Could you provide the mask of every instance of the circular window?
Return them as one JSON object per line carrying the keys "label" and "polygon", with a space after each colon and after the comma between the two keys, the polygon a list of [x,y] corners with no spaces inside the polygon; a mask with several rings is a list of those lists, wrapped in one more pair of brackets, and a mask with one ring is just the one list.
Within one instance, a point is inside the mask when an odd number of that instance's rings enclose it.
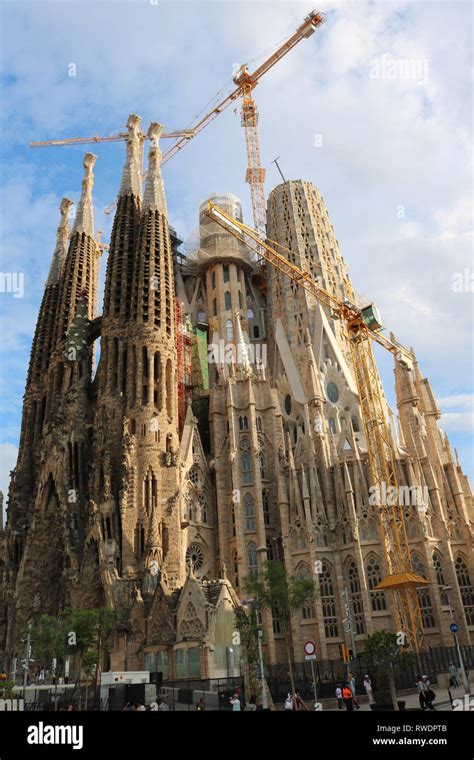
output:
{"label": "circular window", "polygon": [[337,385],[333,382],[329,382],[327,386],[327,395],[329,399],[332,403],[336,403],[338,401],[339,395],[339,391]]}
{"label": "circular window", "polygon": [[290,415],[291,413],[292,406],[291,399],[290,395],[286,395],[284,403],[284,407],[287,414]]}
{"label": "circular window", "polygon": [[188,548],[186,552],[186,563],[187,565],[191,564],[194,571],[199,570],[202,568],[204,561],[204,555],[202,550],[200,546],[196,544],[191,544]]}

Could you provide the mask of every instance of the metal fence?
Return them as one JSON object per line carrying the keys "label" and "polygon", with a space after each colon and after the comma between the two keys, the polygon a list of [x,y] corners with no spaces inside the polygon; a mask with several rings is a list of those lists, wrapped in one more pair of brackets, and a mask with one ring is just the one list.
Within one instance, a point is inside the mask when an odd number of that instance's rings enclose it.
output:
{"label": "metal fence", "polygon": [[[429,649],[418,654],[412,667],[397,675],[395,679],[396,688],[400,690],[414,688],[416,674],[426,675],[432,684],[436,684],[438,673],[447,673],[449,665],[453,662],[459,669],[459,661],[455,647],[438,647]],[[318,699],[335,698],[335,687],[347,680],[347,666],[340,660],[317,660],[313,663]],[[267,666],[265,670],[268,684],[274,702],[284,701],[290,689],[288,666],[284,664]],[[293,673],[295,688],[299,690],[304,699],[312,699],[314,695],[313,682],[310,662],[300,662],[293,665]],[[356,678],[356,694],[365,694],[363,682],[366,672],[370,675],[373,687],[377,689],[377,682],[364,663],[363,653],[349,663],[349,669]],[[474,668],[474,646],[462,646],[461,651],[465,667],[469,670]]]}
{"label": "metal fence", "polygon": [[206,711],[217,710],[226,711],[233,710],[230,700],[234,694],[238,694],[241,704],[242,711],[245,705],[245,692],[243,676],[223,679],[189,679],[163,682],[158,689],[158,697],[165,702],[171,711],[195,711],[200,699]]}

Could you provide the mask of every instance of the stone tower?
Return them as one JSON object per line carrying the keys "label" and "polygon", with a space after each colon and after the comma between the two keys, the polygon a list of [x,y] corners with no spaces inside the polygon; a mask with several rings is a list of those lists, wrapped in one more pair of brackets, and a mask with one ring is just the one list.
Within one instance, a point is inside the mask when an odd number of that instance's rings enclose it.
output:
{"label": "stone tower", "polygon": [[[339,659],[339,645],[346,639],[342,593],[346,591],[358,652],[371,632],[392,627],[391,598],[375,587],[386,573],[382,538],[371,488],[368,455],[349,345],[340,322],[311,296],[275,270],[256,262],[245,247],[205,216],[206,202],[198,210],[200,236],[198,253],[184,257],[171,241],[161,169],[160,124],[150,124],[147,178],[142,198],[140,117],[129,116],[125,161],[111,237],[102,316],[94,314],[97,245],[94,239],[92,191],[95,155],[85,154],[82,193],[69,240],[68,199],[61,202],[57,242],[38,317],[25,392],[19,455],[9,489],[7,521],[0,543],[0,630],[5,668],[20,651],[27,624],[46,612],[54,616],[64,607],[113,607],[118,617],[109,666],[113,669],[147,669],[163,672],[165,679],[227,677],[240,657],[234,641],[234,609],[245,597],[245,577],[262,571],[266,559],[283,562],[289,574],[315,580],[317,593],[293,619],[289,644],[296,662],[301,661],[304,640],[315,641],[321,660]],[[416,360],[412,367],[395,362],[396,412],[386,404],[399,483],[407,496],[405,516],[414,569],[430,582],[419,594],[426,642],[432,646],[451,645],[451,607],[459,624],[462,644],[470,642],[474,628],[473,506],[469,483],[441,427],[435,397]],[[278,250],[339,298],[364,306],[352,287],[321,193],[308,181],[285,182],[273,190],[268,201],[267,234]],[[268,663],[285,663],[286,645],[278,609],[262,613],[264,653]],[[237,220],[243,217],[239,199],[225,193],[211,199]],[[92,359],[100,339],[100,361],[95,373]],[[185,397],[185,414],[180,417],[177,399]]]}

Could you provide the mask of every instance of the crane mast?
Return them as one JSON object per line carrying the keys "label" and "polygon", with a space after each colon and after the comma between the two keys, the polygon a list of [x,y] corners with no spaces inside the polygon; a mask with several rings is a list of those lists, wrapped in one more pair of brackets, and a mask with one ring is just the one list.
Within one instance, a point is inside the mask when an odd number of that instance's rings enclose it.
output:
{"label": "crane mast", "polygon": [[390,486],[395,487],[395,494],[399,494],[394,454],[381,391],[381,385],[372,349],[372,342],[376,342],[405,363],[411,363],[411,353],[398,343],[384,336],[379,329],[370,329],[365,312],[349,301],[342,301],[316,283],[308,273],[300,269],[261,238],[258,232],[226,214],[223,210],[209,200],[207,213],[210,218],[277,269],[309,292],[321,303],[329,307],[334,318],[340,319],[350,346],[367,446],[369,467],[382,536],[388,575],[378,584],[377,589],[390,591],[392,595],[396,631],[405,634],[405,644],[417,653],[423,645],[423,627],[417,587],[427,585],[426,579],[414,574],[412,564],[405,525],[403,508],[398,498],[382,500],[382,496]]}

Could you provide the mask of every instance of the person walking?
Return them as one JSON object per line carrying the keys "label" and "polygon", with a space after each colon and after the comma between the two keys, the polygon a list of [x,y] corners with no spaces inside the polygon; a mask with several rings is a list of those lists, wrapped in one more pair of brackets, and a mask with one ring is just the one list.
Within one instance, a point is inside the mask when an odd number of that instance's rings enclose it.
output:
{"label": "person walking", "polygon": [[365,674],[364,679],[363,685],[369,700],[369,704],[373,704],[374,701],[373,696],[373,690],[371,682],[369,675]]}
{"label": "person walking", "polygon": [[287,698],[286,698],[284,706],[285,711],[292,711],[293,709],[293,702],[292,697],[290,692],[288,692]]}
{"label": "person walking", "polygon": [[456,667],[453,663],[450,663],[448,670],[450,682],[450,686],[454,688],[458,688],[458,671]]}
{"label": "person walking", "polygon": [[424,700],[425,704],[429,710],[434,711],[435,709],[433,702],[435,700],[436,696],[434,692],[431,687],[430,681],[428,680],[427,676],[422,676],[422,682],[424,686]]}
{"label": "person walking", "polygon": [[295,690],[293,701],[294,705],[293,709],[297,711],[302,710],[309,711],[309,709],[303,700],[300,694],[299,690]]}
{"label": "person walking", "polygon": [[338,705],[338,709],[341,710],[343,706],[343,694],[342,689],[340,684],[337,684],[335,692],[336,697]]}
{"label": "person walking", "polygon": [[357,700],[356,695],[356,682],[355,677],[352,672],[349,672],[348,677],[348,681],[349,687],[351,690],[353,698],[353,703],[354,707],[358,710],[360,709],[360,706]]}
{"label": "person walking", "polygon": [[346,707],[346,711],[353,711],[353,695],[348,683],[346,682],[342,690],[343,698]]}
{"label": "person walking", "polygon": [[241,711],[241,705],[239,697],[235,692],[233,696],[230,700],[229,700],[232,705],[232,711]]}
{"label": "person walking", "polygon": [[418,690],[419,700],[421,710],[425,711],[425,686],[421,674],[418,674],[416,680],[416,686]]}
{"label": "person walking", "polygon": [[204,699],[205,698],[201,697],[196,705],[196,711],[205,711],[205,706]]}

